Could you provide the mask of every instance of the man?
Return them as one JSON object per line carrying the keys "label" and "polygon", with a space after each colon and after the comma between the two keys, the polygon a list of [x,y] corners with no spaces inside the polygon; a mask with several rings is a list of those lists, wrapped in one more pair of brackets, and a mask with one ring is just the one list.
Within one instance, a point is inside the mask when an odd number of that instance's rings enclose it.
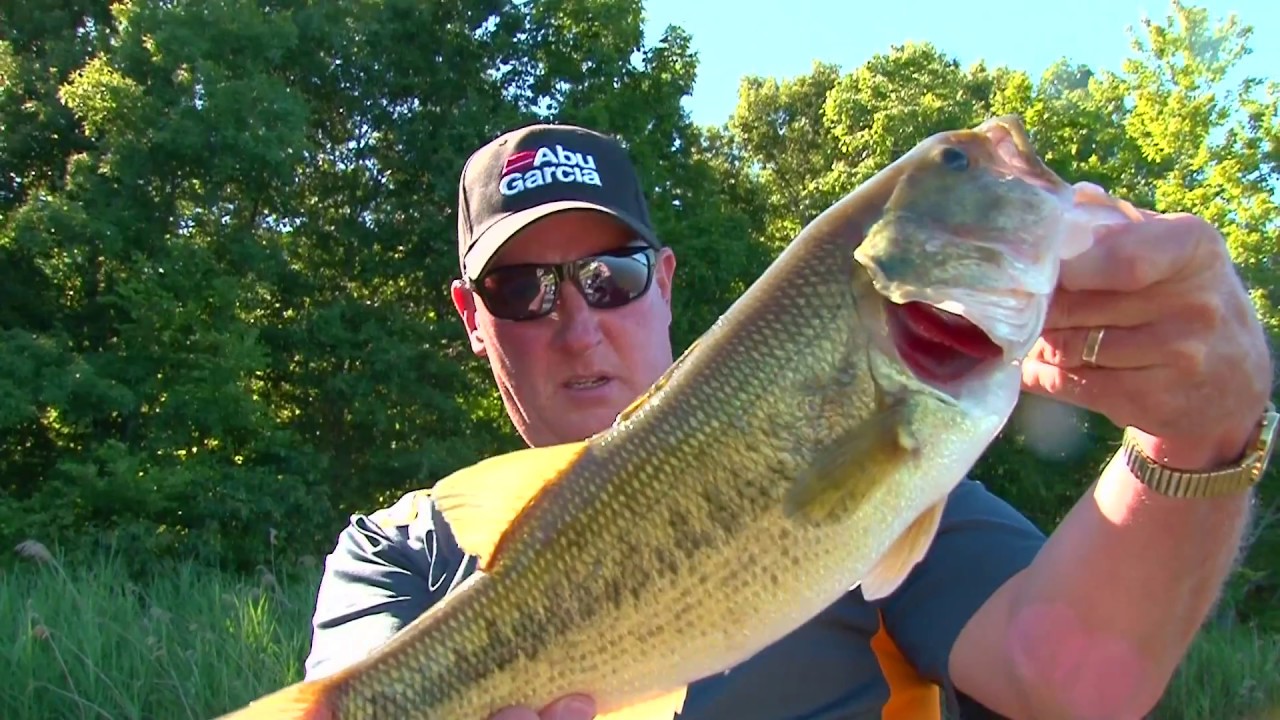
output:
{"label": "man", "polygon": [[[1245,471],[1202,482],[1226,489],[1211,498],[1174,497],[1184,476],[1168,471],[1144,484],[1118,455],[1049,538],[973,480],[962,483],[949,499],[939,535],[926,558],[891,597],[869,604],[856,589],[808,624],[731,671],[691,685],[681,718],[763,718],[936,717],[940,685],[1007,717],[1135,718],[1152,708],[1214,601],[1235,556],[1251,502]],[[581,439],[603,428],[672,363],[669,330],[675,256],[651,227],[640,183],[623,148],[605,136],[573,126],[532,126],[504,135],[475,153],[462,171],[459,198],[460,278],[451,293],[474,352],[488,359],[507,411],[526,443],[537,446]],[[1091,251],[1065,265],[1046,331],[1023,371],[1025,389],[1103,413],[1120,426],[1131,426],[1132,447],[1159,461],[1136,461],[1153,471],[1238,470],[1259,441],[1272,369],[1264,336],[1218,234],[1198,218],[1145,213],[1142,221],[1106,228]],[[308,677],[319,677],[357,660],[440,599],[473,570],[425,493],[410,493],[392,507],[353,517],[329,558],[317,601]],[[590,697],[569,696],[545,709],[505,709],[500,720],[592,718]]]}

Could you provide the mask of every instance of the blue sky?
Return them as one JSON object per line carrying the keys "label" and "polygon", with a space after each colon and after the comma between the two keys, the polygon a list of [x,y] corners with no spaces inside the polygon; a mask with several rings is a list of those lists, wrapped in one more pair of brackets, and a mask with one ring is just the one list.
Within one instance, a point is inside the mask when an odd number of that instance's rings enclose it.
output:
{"label": "blue sky", "polygon": [[[849,71],[872,55],[909,40],[930,41],[966,66],[982,58],[991,66],[1006,65],[1038,74],[1062,56],[1098,69],[1120,70],[1121,63],[1131,52],[1127,27],[1139,28],[1143,16],[1162,21],[1171,7],[1163,0],[1074,0],[1042,3],[966,2],[945,0],[646,0],[646,40],[655,39],[668,23],[681,26],[690,33],[699,58],[698,80],[693,93],[684,103],[697,123],[722,123],[736,106],[738,81],[744,75],[790,77],[808,72],[814,60],[834,63]],[[1242,71],[1280,81],[1280,3],[1275,0],[1203,0],[1199,4],[1217,21],[1232,13],[1255,30],[1249,44],[1254,51],[1238,65]]]}

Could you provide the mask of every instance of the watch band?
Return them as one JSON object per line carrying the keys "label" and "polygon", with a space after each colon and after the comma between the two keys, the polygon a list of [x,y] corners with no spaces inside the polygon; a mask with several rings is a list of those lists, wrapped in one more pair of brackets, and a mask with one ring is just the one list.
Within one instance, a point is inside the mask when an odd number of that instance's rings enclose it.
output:
{"label": "watch band", "polygon": [[1127,467],[1143,484],[1164,495],[1180,498],[1208,498],[1243,492],[1259,482],[1268,464],[1280,416],[1270,402],[1260,421],[1257,435],[1241,460],[1233,466],[1209,471],[1182,471],[1167,467],[1147,455],[1138,444],[1133,428],[1125,428],[1120,454]]}

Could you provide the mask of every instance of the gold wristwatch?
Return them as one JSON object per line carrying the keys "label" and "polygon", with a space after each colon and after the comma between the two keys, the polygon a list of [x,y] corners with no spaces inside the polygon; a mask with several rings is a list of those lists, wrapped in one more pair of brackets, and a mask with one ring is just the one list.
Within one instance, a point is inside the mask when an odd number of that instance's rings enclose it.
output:
{"label": "gold wristwatch", "polygon": [[1132,473],[1143,483],[1157,492],[1168,496],[1182,498],[1207,498],[1242,492],[1258,483],[1266,469],[1271,455],[1280,417],[1272,403],[1268,402],[1259,424],[1258,431],[1250,447],[1240,461],[1231,466],[1209,471],[1181,471],[1166,467],[1145,454],[1137,444],[1134,428],[1125,428],[1120,453],[1121,457]]}

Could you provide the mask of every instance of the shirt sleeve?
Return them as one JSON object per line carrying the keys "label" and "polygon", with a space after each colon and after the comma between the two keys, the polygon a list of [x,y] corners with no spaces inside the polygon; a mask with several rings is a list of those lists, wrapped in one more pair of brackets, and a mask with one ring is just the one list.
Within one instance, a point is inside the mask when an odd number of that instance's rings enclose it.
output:
{"label": "shirt sleeve", "polygon": [[328,675],[365,657],[458,585],[474,568],[474,561],[459,549],[426,490],[405,495],[393,505],[368,515],[355,514],[339,535],[334,549],[327,557],[317,593],[310,652],[305,662],[305,677],[309,680]]}
{"label": "shirt sleeve", "polygon": [[978,482],[966,479],[952,492],[943,513],[937,538],[924,558],[894,593],[878,602],[888,634],[921,675],[949,689],[952,685],[947,665],[954,642],[969,619],[1005,581],[1029,565],[1045,542],[1045,536],[1029,520]]}

